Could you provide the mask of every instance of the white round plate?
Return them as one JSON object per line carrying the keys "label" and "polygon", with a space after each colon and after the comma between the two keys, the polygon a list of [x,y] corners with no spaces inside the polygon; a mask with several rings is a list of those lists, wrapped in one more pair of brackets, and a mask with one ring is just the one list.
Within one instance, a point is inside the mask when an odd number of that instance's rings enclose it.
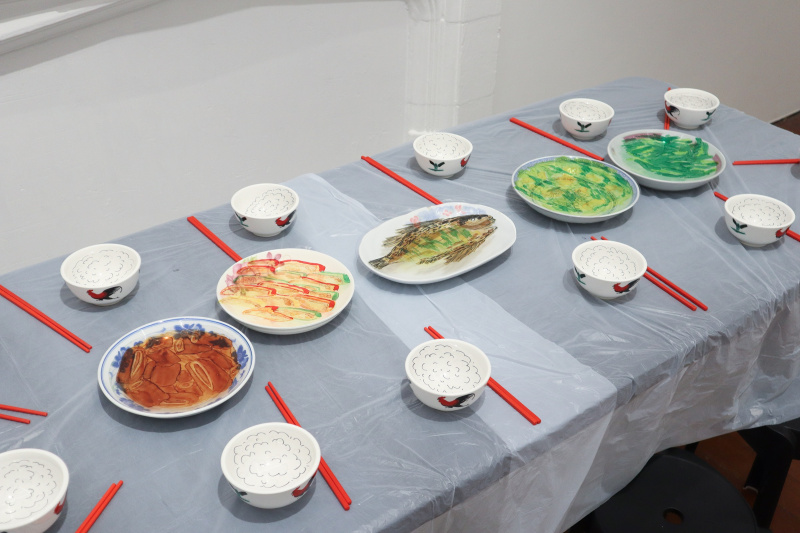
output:
{"label": "white round plate", "polygon": [[[726,159],[719,149],[698,137],[681,132],[661,129],[642,129],[628,132],[618,135],[609,142],[608,153],[613,163],[632,175],[640,185],[654,189],[668,191],[676,191],[692,189],[701,186],[720,175],[726,166]],[[673,157],[671,162],[662,156],[667,142],[676,142],[687,145],[685,156],[681,158]],[[648,139],[653,142],[653,150],[642,149],[640,153],[633,152],[631,143],[638,139]],[[706,161],[706,169],[696,168],[700,161]],[[679,171],[676,163],[686,166],[686,171]],[[691,151],[699,148],[703,148],[704,144],[705,150]],[[691,177],[684,177],[687,172],[691,173]],[[698,142],[704,143],[698,147]]]}
{"label": "white round plate", "polygon": [[[195,317],[176,317],[156,321],[142,326],[126,334],[109,347],[101,359],[98,370],[98,382],[103,393],[111,402],[122,409],[138,415],[155,418],[177,418],[193,415],[214,408],[234,396],[244,385],[252,374],[255,362],[255,353],[252,344],[240,331],[225,323],[211,318]],[[226,337],[232,343],[232,352],[240,368],[234,376],[228,388],[220,394],[202,403],[188,406],[148,407],[136,402],[129,397],[117,381],[120,365],[126,352],[139,346],[149,339],[156,336],[164,337],[183,338],[185,342],[191,342],[189,336],[198,339],[197,334],[208,333]],[[196,352],[191,357],[181,361],[181,374],[198,357]],[[161,385],[165,394],[171,394],[172,390]],[[175,351],[169,357],[174,358]],[[143,374],[149,371],[145,368]],[[216,353],[209,356],[216,357]]]}
{"label": "white round plate", "polygon": [[265,251],[240,260],[225,271],[219,279],[216,289],[216,297],[222,308],[232,317],[245,326],[260,332],[283,335],[303,333],[320,327],[329,322],[345,309],[354,294],[354,277],[342,263],[330,256],[313,250],[288,248]]}
{"label": "white round plate", "polygon": [[[609,164],[584,157],[574,156],[548,156],[529,161],[518,167],[512,175],[512,187],[522,199],[538,212],[553,219],[570,223],[594,223],[609,219],[631,209],[639,199],[640,190],[633,178],[623,171]],[[538,197],[519,184],[520,174],[534,166],[547,163],[554,165],[561,159],[584,172],[584,176],[576,176],[566,168],[564,174],[574,178],[563,186],[551,183],[541,183],[536,186],[560,193],[555,201],[549,201],[543,197]],[[586,179],[585,173],[593,171],[612,171],[614,176],[611,181],[607,176],[596,175],[603,181],[596,179]],[[604,203],[593,210],[589,204],[600,196],[605,197]]]}
{"label": "white round plate", "polygon": [[[495,258],[510,248],[516,240],[516,228],[509,218],[495,209],[475,204],[452,202],[419,209],[384,222],[367,233],[359,245],[359,256],[364,265],[377,275],[399,283],[412,284],[425,284],[446,280],[467,272]],[[438,256],[438,260],[423,264],[418,261]]]}

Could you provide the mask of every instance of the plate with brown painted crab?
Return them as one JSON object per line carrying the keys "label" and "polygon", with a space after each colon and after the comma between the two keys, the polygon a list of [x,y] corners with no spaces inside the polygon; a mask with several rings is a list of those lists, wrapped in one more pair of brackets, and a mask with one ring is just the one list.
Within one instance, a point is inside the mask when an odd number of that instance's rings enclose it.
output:
{"label": "plate with brown painted crab", "polygon": [[366,234],[359,245],[359,257],[366,267],[379,276],[399,283],[412,284],[428,284],[453,278],[476,268],[496,258],[510,248],[516,240],[516,229],[512,221],[504,214],[496,210],[482,205],[454,202],[450,202],[416,210],[384,222]]}

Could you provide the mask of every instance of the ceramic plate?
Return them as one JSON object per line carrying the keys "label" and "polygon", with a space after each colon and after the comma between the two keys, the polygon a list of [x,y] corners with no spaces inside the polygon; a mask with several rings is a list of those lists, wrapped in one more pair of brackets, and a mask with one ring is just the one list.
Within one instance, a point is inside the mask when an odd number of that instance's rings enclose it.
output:
{"label": "ceramic plate", "polygon": [[614,163],[634,176],[640,185],[658,190],[671,191],[687,190],[701,186],[721,174],[726,165],[726,159],[718,149],[709,143],[695,136],[671,130],[647,129],[624,133],[611,140],[608,146],[608,154]]}
{"label": "ceramic plate", "polygon": [[115,342],[103,355],[98,370],[98,379],[101,390],[112,403],[131,413],[154,418],[175,418],[193,415],[210,409],[228,400],[242,388],[253,372],[255,354],[252,344],[240,331],[221,321],[199,317],[177,317],[157,321],[140,327],[128,333]]}
{"label": "ceramic plate", "polygon": [[315,329],[329,322],[347,306],[354,294],[354,279],[349,270],[339,261],[322,253],[305,249],[278,249],[259,253],[241,260],[225,271],[219,280],[216,289],[217,300],[225,311],[241,324],[260,332],[275,334],[297,334]]}
{"label": "ceramic plate", "polygon": [[452,202],[420,209],[387,221],[367,233],[360,243],[359,254],[361,261],[375,274],[395,282],[411,284],[425,284],[445,280],[465,273],[493,259],[511,247],[516,240],[516,230],[512,221],[499,211],[481,205]]}
{"label": "ceramic plate", "polygon": [[632,208],[639,198],[639,187],[631,177],[620,169],[606,163],[583,157],[573,156],[548,156],[529,161],[517,168],[512,176],[512,186],[519,196],[538,212],[553,219],[573,223],[590,223],[599,222],[616,216]]}

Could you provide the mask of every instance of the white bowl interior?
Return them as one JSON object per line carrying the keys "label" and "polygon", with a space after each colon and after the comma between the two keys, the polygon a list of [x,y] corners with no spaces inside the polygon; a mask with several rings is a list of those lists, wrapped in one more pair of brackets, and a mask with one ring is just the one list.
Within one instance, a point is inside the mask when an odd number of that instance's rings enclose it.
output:
{"label": "white bowl interior", "polygon": [[483,351],[471,344],[451,339],[437,339],[419,345],[410,352],[406,361],[406,370],[409,380],[420,388],[432,394],[441,395],[461,395],[471,393],[486,385],[491,374],[491,366],[488,358]]}
{"label": "white bowl interior", "polygon": [[591,241],[578,246],[573,252],[573,263],[586,274],[603,281],[614,282],[619,282],[631,280],[641,277],[646,270],[647,266],[643,255],[632,247],[619,242],[599,240],[601,241]]}
{"label": "white bowl interior", "polygon": [[103,287],[119,283],[133,276],[139,271],[141,264],[141,259],[138,253],[130,247],[111,243],[90,246],[77,251],[67,257],[61,266],[61,274],[63,279],[69,283],[78,287],[88,289]]}
{"label": "white bowl interior", "polygon": [[438,132],[420,136],[414,141],[413,146],[416,152],[427,158],[440,160],[461,159],[469,155],[472,151],[473,147],[470,141],[463,137],[454,134],[442,132]]}
{"label": "white bowl interior", "polygon": [[270,218],[277,217],[292,211],[297,207],[299,200],[297,193],[288,187],[277,184],[256,184],[241,189],[232,197],[231,204],[235,211],[241,215],[253,218]]}
{"label": "white bowl interior", "polygon": [[559,108],[562,113],[573,120],[586,121],[601,121],[611,119],[614,114],[613,108],[607,104],[597,100],[581,98],[577,98],[564,101],[560,104]]}
{"label": "white bowl interior", "polygon": [[37,521],[54,509],[65,497],[69,481],[69,474],[66,464],[57,456],[44,450],[34,449],[18,449],[0,454],[0,530],[4,531],[22,527]]}
{"label": "white bowl interior", "polygon": [[745,194],[731,197],[725,202],[725,208],[728,214],[739,222],[745,222],[751,226],[765,228],[779,228],[787,226],[794,222],[795,214],[789,206],[775,199],[760,195]]}
{"label": "white bowl interior", "polygon": [[714,95],[703,90],[684,88],[669,90],[665,95],[665,100],[671,105],[682,108],[700,111],[705,111],[713,109],[719,106],[720,100]]}
{"label": "white bowl interior", "polygon": [[224,448],[221,459],[222,470],[227,480],[236,487],[249,493],[265,495],[281,493],[293,489],[309,480],[316,472],[320,462],[321,455],[318,443],[309,432],[297,426],[283,423],[264,423],[246,429],[232,438]]}

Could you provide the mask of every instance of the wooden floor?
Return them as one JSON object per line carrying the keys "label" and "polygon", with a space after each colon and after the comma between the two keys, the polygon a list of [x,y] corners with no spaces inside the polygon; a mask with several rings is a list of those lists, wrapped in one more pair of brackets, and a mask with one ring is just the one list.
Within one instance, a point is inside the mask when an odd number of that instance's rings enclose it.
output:
{"label": "wooden floor", "polygon": [[[756,454],[736,432],[700,442],[695,453],[718,471],[736,487],[740,489],[746,500],[752,504],[756,494],[743,488],[749,471]],[[800,461],[794,461],[792,465],[770,528],[773,533],[800,533]],[[800,112],[774,123],[777,126],[800,135]],[[577,524],[567,533],[584,533],[586,529],[584,524]]]}

